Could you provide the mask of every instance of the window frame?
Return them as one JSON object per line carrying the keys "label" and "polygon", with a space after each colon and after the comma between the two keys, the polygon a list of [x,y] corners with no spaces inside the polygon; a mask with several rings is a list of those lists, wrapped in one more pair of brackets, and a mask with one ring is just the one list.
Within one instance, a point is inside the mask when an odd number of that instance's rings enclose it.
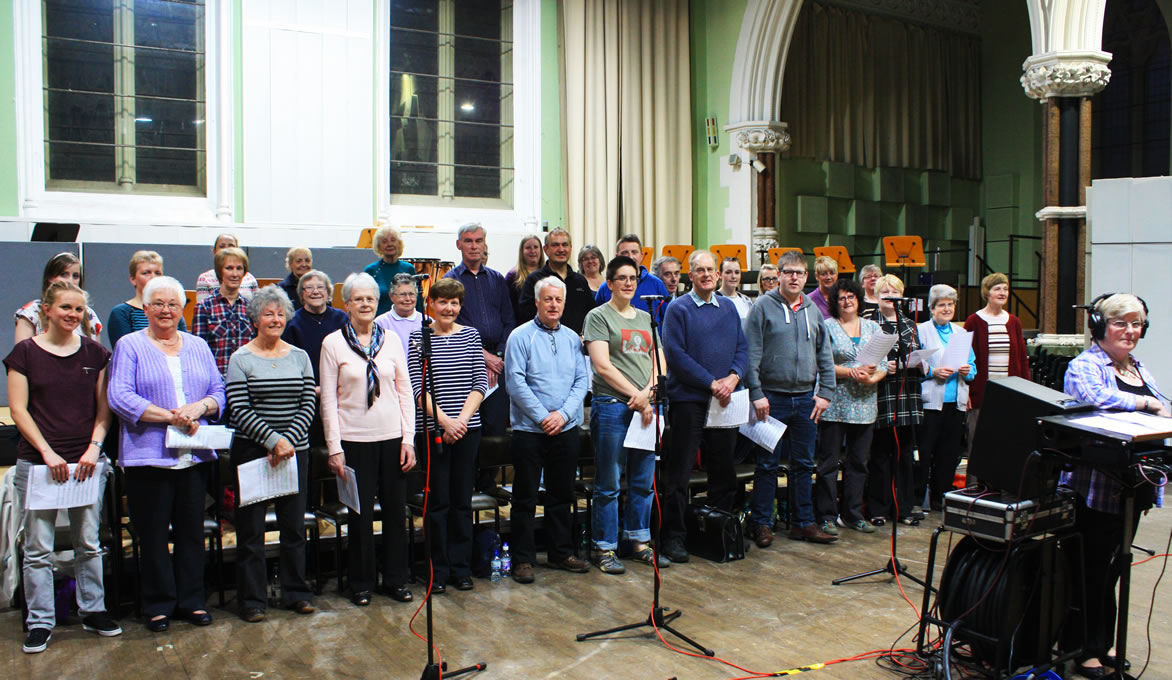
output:
{"label": "window frame", "polygon": [[541,175],[540,137],[541,127],[540,88],[542,67],[540,49],[541,4],[539,0],[513,0],[513,57],[512,61],[513,117],[513,181],[511,206],[504,198],[446,197],[390,193],[390,134],[391,126],[390,101],[390,2],[378,2],[376,9],[376,37],[375,174],[378,220],[408,231],[420,226],[429,228],[473,221],[481,222],[489,231],[498,230],[516,231],[523,223],[535,229],[540,211],[539,179]]}
{"label": "window frame", "polygon": [[48,221],[113,220],[124,222],[132,211],[135,220],[182,224],[212,224],[232,221],[234,213],[233,179],[235,156],[232,121],[233,109],[232,8],[215,0],[205,3],[205,87],[206,190],[203,195],[151,191],[122,193],[100,182],[101,190],[85,191],[86,182],[77,181],[74,188],[49,189],[47,185],[45,135],[42,0],[15,0],[13,7],[15,55],[17,153],[19,204],[19,215]]}

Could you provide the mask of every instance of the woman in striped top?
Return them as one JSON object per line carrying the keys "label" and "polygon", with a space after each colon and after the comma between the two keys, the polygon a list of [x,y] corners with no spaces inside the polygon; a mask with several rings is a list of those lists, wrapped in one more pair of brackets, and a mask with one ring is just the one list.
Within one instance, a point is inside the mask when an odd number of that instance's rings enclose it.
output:
{"label": "woman in striped top", "polygon": [[993,273],[984,277],[981,284],[981,294],[987,303],[985,307],[969,316],[964,323],[964,329],[973,333],[972,346],[976,361],[977,374],[970,387],[967,420],[968,441],[971,445],[987,381],[1013,376],[1030,379],[1029,358],[1023,334],[1022,325],[1018,317],[1006,311],[1010,293],[1008,277],[1002,273]]}
{"label": "woman in striped top", "polygon": [[383,542],[381,547],[382,591],[402,603],[413,599],[406,585],[409,575],[405,551],[407,536],[405,523],[406,499],[405,473],[414,466],[415,411],[411,399],[411,387],[401,343],[374,323],[379,299],[378,283],[369,274],[359,273],[348,276],[341,290],[348,314],[348,324],[324,338],[320,353],[320,387],[321,409],[330,468],[343,482],[350,469],[356,477],[360,512],[350,512],[348,568],[352,602],[357,606],[369,605],[377,581],[373,521],[376,494],[382,509]]}
{"label": "woman in striped top", "polygon": [[[143,304],[143,289],[148,282],[155,277],[163,275],[163,259],[157,252],[148,250],[135,251],[130,260],[129,267],[130,281],[136,292],[134,297],[114,307],[108,318],[107,331],[112,348],[124,335],[147,328],[148,323]],[[186,331],[186,325],[181,317],[177,328],[181,331]]]}
{"label": "woman in striped top", "polygon": [[[426,423],[434,432],[437,427],[442,432],[443,452],[428,459],[431,496],[426,530],[431,532],[432,558],[434,573],[433,592],[442,593],[449,579],[460,590],[472,590],[471,563],[473,542],[471,501],[476,473],[476,457],[481,436],[479,407],[488,389],[488,382],[480,336],[476,329],[455,323],[465,296],[464,286],[457,280],[445,278],[433,283],[429,292],[430,313],[433,317],[431,376],[434,381],[434,392],[424,393],[421,347],[421,331],[411,332],[409,361],[412,388],[419,404],[428,410]],[[436,403],[432,404],[431,393],[435,395]]]}
{"label": "woman in striped top", "polygon": [[[226,390],[231,421],[237,432],[231,452],[235,467],[264,457],[273,468],[292,458],[297,470],[298,493],[275,498],[274,503],[280,534],[279,579],[283,604],[298,614],[314,613],[305,565],[304,517],[307,495],[308,431],[316,406],[315,383],[308,353],[280,339],[293,310],[287,295],[277,285],[267,285],[256,293],[248,303],[247,314],[258,336],[234,352],[229,361]],[[238,590],[241,618],[250,623],[265,619],[266,590],[265,546],[264,542],[266,501],[236,507]]]}

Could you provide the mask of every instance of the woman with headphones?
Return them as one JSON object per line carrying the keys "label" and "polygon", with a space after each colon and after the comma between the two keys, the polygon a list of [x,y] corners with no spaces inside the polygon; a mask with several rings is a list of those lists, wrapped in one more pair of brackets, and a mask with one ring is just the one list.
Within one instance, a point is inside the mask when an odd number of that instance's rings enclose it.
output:
{"label": "woman with headphones", "polygon": [[[1116,585],[1121,574],[1123,541],[1121,483],[1084,464],[1075,464],[1070,472],[1063,473],[1060,483],[1074,490],[1081,500],[1076,517],[1076,527],[1083,536],[1082,567],[1084,571],[1086,602],[1082,609],[1087,637],[1082,639],[1083,626],[1076,621],[1067,626],[1065,649],[1083,648],[1083,655],[1076,660],[1075,672],[1082,677],[1100,678],[1109,676],[1107,668],[1126,663],[1113,657],[1114,633],[1116,629]],[[1151,374],[1133,354],[1139,340],[1146,334],[1148,309],[1142,299],[1130,294],[1104,294],[1090,304],[1088,324],[1093,340],[1089,348],[1072,360],[1065,375],[1064,392],[1101,409],[1145,412],[1168,418],[1169,412],[1164,397]],[[1142,512],[1150,508],[1155,498],[1154,487],[1145,485],[1138,490],[1132,530],[1133,534]]]}

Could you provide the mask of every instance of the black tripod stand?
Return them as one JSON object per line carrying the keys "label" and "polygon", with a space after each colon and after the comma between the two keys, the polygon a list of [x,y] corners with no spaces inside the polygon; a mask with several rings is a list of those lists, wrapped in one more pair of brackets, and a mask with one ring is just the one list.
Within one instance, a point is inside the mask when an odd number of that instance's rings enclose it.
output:
{"label": "black tripod stand", "polygon": [[[435,659],[435,647],[433,633],[434,620],[430,579],[434,573],[431,563],[432,557],[432,533],[426,522],[430,490],[430,476],[432,455],[442,453],[442,436],[432,436],[430,409],[423,408],[423,429],[427,471],[425,479],[423,515],[425,519],[423,528],[424,534],[424,544],[429,566],[429,580],[428,591],[425,599],[426,619],[426,637],[428,658],[420,680],[438,680],[442,677],[454,677],[469,673],[483,671],[488,667],[484,662],[448,672],[446,662],[437,663]],[[421,330],[420,360],[422,364],[423,392],[430,396],[432,408],[438,408],[432,367],[431,318],[425,314],[422,319]]]}
{"label": "black tripod stand", "polygon": [[[638,622],[602,630],[577,635],[575,640],[579,641],[648,626],[655,630],[667,631],[707,656],[711,657],[715,654],[713,650],[707,648],[673,628],[670,623],[682,616],[682,611],[678,609],[673,611],[660,605],[661,577],[658,566],[659,555],[657,542],[652,542],[652,562],[654,571],[653,584],[653,599],[651,612],[645,621]],[[659,362],[659,350],[656,314],[651,313],[651,351],[657,383],[652,391],[651,403],[655,411],[655,421],[656,433],[654,451],[656,461],[661,460],[662,446],[659,424],[663,391],[662,386],[662,374]],[[662,511],[658,496],[658,483],[653,488],[654,503],[656,510],[656,520],[657,534],[662,532]],[[669,298],[665,296],[642,296],[643,300],[648,301],[649,305],[662,304]],[[656,477],[660,476],[658,463],[656,469]],[[634,417],[640,417],[637,413]]]}
{"label": "black tripod stand", "polygon": [[[918,584],[922,587],[926,587],[925,581],[911,574],[898,559],[898,527],[901,519],[897,515],[892,523],[891,554],[886,564],[880,568],[833,580],[832,585],[839,585],[861,579],[884,574],[904,577]],[[912,300],[905,298],[899,298],[894,301],[896,308],[896,365],[900,383],[899,393],[903,394],[906,390],[908,377],[907,363],[910,346],[904,343],[902,337],[903,324],[906,320],[900,306]],[[898,508],[898,494],[896,490],[900,488],[900,470],[903,453],[897,443],[896,450],[896,458],[893,473],[893,496],[894,506]],[[915,428],[911,426],[912,445],[911,450],[915,450],[917,446]],[[898,427],[894,422],[892,428]],[[896,408],[898,412],[898,398]]]}

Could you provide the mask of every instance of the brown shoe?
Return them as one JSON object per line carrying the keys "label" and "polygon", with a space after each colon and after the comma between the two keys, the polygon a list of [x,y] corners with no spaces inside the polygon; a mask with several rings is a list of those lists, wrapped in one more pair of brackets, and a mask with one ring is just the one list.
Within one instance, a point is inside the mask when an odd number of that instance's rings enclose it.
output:
{"label": "brown shoe", "polygon": [[824,544],[834,543],[838,538],[821,530],[816,523],[802,527],[792,526],[787,537],[793,540],[802,540],[815,543]]}
{"label": "brown shoe", "polygon": [[772,529],[767,525],[756,525],[754,532],[754,542],[758,548],[766,548],[770,546],[775,538]]}
{"label": "brown shoe", "polygon": [[512,566],[512,578],[517,582],[523,584],[533,583],[535,579],[533,566],[527,562]]}
{"label": "brown shoe", "polygon": [[589,563],[582,559],[574,555],[570,555],[564,559],[557,561],[551,561],[548,566],[576,573],[586,573],[589,569]]}

